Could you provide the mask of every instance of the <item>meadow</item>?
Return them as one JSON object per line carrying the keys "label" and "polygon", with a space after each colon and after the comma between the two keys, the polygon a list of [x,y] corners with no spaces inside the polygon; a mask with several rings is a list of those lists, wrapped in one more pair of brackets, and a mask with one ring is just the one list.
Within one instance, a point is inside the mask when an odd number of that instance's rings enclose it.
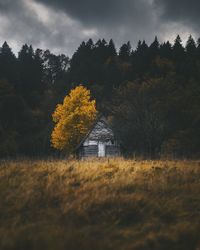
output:
{"label": "meadow", "polygon": [[200,250],[200,161],[159,160],[155,161],[115,159],[100,160],[91,159],[86,161],[64,160],[36,160],[0,161],[0,250],[7,250],[109,250],[147,250],[151,249],[182,250]]}

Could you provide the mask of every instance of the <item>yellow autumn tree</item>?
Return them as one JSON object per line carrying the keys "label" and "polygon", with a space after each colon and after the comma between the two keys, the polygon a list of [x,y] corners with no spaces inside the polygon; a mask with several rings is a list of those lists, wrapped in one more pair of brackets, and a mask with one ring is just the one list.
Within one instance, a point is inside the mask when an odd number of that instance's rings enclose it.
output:
{"label": "yellow autumn tree", "polygon": [[91,96],[90,91],[81,85],[71,91],[64,99],[63,104],[58,104],[52,116],[55,126],[51,136],[51,141],[53,147],[59,150],[65,151],[69,153],[74,151],[74,150],[80,142],[81,140],[86,134],[96,118],[97,115],[96,104],[95,100],[91,100]]}

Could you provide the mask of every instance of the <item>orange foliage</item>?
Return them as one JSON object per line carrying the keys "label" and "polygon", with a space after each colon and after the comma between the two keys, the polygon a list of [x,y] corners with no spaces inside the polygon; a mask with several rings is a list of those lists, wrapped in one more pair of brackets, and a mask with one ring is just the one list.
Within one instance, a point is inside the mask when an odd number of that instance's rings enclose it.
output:
{"label": "orange foliage", "polygon": [[59,150],[64,150],[67,152],[73,152],[73,151],[79,143],[85,134],[86,134],[96,118],[97,115],[96,104],[95,100],[91,100],[90,91],[84,87],[80,85],[71,91],[68,96],[64,98],[63,104],[58,104],[52,116],[55,123],[55,126],[51,136],[51,141],[53,147]]}

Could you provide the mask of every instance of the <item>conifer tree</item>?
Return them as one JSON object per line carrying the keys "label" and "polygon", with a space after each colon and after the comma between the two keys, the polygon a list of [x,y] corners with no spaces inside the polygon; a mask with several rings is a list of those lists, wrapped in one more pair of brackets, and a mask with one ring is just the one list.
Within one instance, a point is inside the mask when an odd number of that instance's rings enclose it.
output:
{"label": "conifer tree", "polygon": [[10,83],[15,84],[18,79],[17,60],[14,54],[9,46],[7,42],[4,42],[1,49],[0,50],[0,78],[3,79],[3,78],[8,80]]}
{"label": "conifer tree", "polygon": [[153,42],[149,47],[149,52],[150,60],[154,59],[157,55],[158,57],[159,52],[160,44],[158,40],[157,36],[156,36]]}
{"label": "conifer tree", "polygon": [[150,46],[150,49],[154,50],[158,50],[160,45],[158,39],[156,35],[155,38],[153,42]]}
{"label": "conifer tree", "polygon": [[185,53],[184,46],[183,48],[182,41],[179,35],[178,35],[175,40],[174,42],[173,49],[173,56],[175,60],[181,60],[183,57]]}
{"label": "conifer tree", "polygon": [[168,40],[166,43],[165,41],[162,45],[161,43],[160,49],[160,53],[161,57],[169,59],[171,58],[172,49],[172,45],[171,44]]}
{"label": "conifer tree", "polygon": [[145,41],[144,39],[142,43],[140,39],[137,45],[137,47],[135,53],[139,56],[141,56],[145,54],[148,48],[148,46]]}
{"label": "conifer tree", "polygon": [[109,56],[114,57],[118,54],[117,53],[116,50],[115,45],[112,39],[109,41],[108,47],[109,55]]}
{"label": "conifer tree", "polygon": [[131,51],[131,46],[130,42],[128,42],[124,44],[120,47],[119,54],[119,58],[123,61],[128,61],[130,59]]}
{"label": "conifer tree", "polygon": [[187,41],[186,46],[186,52],[190,54],[194,54],[196,49],[196,45],[195,41],[191,35],[190,35]]}

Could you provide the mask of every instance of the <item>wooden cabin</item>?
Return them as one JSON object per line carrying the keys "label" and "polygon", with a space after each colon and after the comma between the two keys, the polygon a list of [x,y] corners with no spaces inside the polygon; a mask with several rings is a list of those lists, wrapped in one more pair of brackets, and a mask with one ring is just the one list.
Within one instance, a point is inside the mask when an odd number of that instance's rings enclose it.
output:
{"label": "wooden cabin", "polygon": [[120,154],[120,147],[119,143],[116,138],[112,129],[109,125],[107,121],[103,116],[96,121],[91,129],[87,135],[83,139],[79,145],[77,149],[77,153],[79,157],[79,158],[88,157],[112,157],[119,156]]}

